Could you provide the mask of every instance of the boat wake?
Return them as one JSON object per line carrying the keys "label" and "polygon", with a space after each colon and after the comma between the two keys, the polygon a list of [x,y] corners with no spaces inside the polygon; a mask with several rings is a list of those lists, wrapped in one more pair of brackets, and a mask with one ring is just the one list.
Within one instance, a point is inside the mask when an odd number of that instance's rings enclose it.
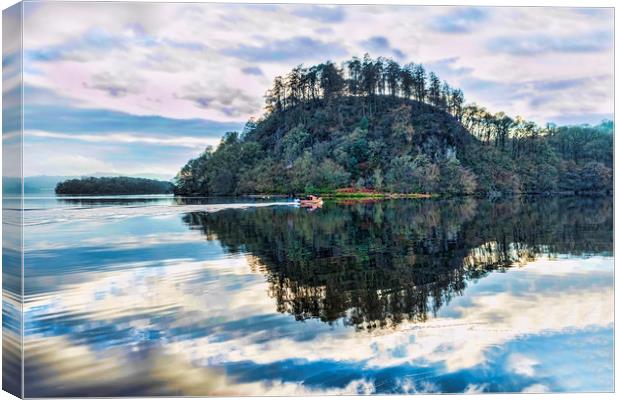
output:
{"label": "boat wake", "polygon": [[25,226],[39,225],[66,222],[80,220],[100,220],[119,219],[144,216],[153,217],[187,213],[194,212],[206,212],[211,213],[229,209],[244,209],[258,207],[287,206],[295,206],[294,202],[267,202],[265,203],[241,203],[219,204],[183,205],[134,205],[87,208],[82,207],[70,208],[31,209],[25,210],[23,222]]}

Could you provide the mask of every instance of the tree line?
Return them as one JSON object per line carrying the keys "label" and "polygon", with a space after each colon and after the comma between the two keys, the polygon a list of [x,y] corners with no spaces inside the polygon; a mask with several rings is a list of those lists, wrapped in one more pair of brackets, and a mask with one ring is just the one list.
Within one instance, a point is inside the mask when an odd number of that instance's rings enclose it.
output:
{"label": "tree line", "polygon": [[73,195],[123,195],[146,194],[166,194],[173,193],[174,186],[171,182],[142,178],[124,177],[121,176],[117,177],[85,177],[77,179],[71,179],[58,183],[55,189],[56,194]]}
{"label": "tree line", "polygon": [[306,68],[302,64],[294,68],[285,77],[277,76],[271,89],[266,94],[266,108],[268,112],[280,111],[308,102],[316,102],[320,100],[328,100],[343,96],[355,96],[365,98],[368,113],[372,111],[382,95],[414,100],[432,105],[450,113],[460,119],[463,112],[464,96],[460,89],[453,88],[431,71],[427,73],[423,65],[411,63],[402,66],[395,60],[383,57],[372,59],[367,53],[362,59],[355,57],[347,61],[340,67],[330,61]]}

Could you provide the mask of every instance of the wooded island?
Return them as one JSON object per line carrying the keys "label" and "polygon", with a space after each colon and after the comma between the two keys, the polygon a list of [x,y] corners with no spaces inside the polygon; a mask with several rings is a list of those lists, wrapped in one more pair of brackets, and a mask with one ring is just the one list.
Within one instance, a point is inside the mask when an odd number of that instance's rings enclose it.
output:
{"label": "wooded island", "polygon": [[173,192],[173,185],[171,182],[149,179],[118,176],[120,177],[85,177],[77,179],[71,179],[58,183],[55,189],[56,194],[71,195],[128,195],[151,194],[169,194]]}
{"label": "wooded island", "polygon": [[384,58],[371,59],[367,54],[363,59],[353,58],[339,66],[329,62],[310,67],[297,66],[286,77],[276,77],[266,96],[266,112],[259,120],[250,120],[242,133],[232,132],[226,134],[217,149],[209,148],[182,168],[175,180],[175,193],[181,195],[205,195],[224,196],[250,194],[329,193],[344,187],[375,190],[379,192],[455,194],[491,193],[518,193],[612,191],[613,145],[613,121],[604,121],[598,126],[539,126],[520,117],[513,118],[502,112],[493,113],[475,104],[465,105],[462,91],[451,87],[419,64],[400,65],[393,60]]}

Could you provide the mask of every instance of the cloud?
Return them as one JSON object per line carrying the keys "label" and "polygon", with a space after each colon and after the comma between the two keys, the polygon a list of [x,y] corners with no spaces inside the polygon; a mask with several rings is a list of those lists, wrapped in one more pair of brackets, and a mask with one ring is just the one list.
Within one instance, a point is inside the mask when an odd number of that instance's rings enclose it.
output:
{"label": "cloud", "polygon": [[[424,7],[375,6],[257,5],[122,3],[27,3],[24,8],[24,74],[27,120],[30,129],[61,133],[115,132],[159,136],[209,136],[240,129],[186,121],[226,121],[241,127],[246,119],[262,115],[263,97],[272,78],[286,73],[297,64],[313,65],[329,59],[336,62],[365,52],[423,64],[453,86],[463,88],[468,102],[477,102],[493,112],[502,111],[544,123],[548,121],[593,122],[596,116],[613,116],[613,9]],[[20,87],[19,68],[13,57],[6,60],[13,76],[9,86]],[[610,75],[612,79],[589,81],[580,85],[579,79]],[[116,115],[105,115],[104,111],[139,117],[118,119]],[[155,122],[154,116],[171,119],[166,123]],[[33,110],[32,105],[52,107],[46,110]],[[89,109],[100,111],[78,113],[75,109]],[[48,24],[49,20],[62,20],[63,24]],[[522,56],[535,54],[524,62]]]}
{"label": "cloud", "polygon": [[539,363],[535,360],[527,357],[521,354],[515,354],[511,354],[508,358],[506,367],[508,370],[520,375],[529,376],[535,376],[535,368]]}
{"label": "cloud", "polygon": [[101,143],[114,144],[118,143],[131,144],[141,144],[158,145],[170,147],[187,147],[195,149],[202,149],[209,145],[216,146],[220,141],[220,137],[196,137],[186,136],[166,137],[152,136],[136,135],[129,133],[111,133],[92,135],[94,134],[70,134],[31,130],[27,130],[24,134],[30,138],[47,138],[71,140],[95,143]]}
{"label": "cloud", "polygon": [[521,391],[524,393],[546,393],[550,392],[549,388],[546,385],[542,384],[533,384],[531,385],[526,387]]}
{"label": "cloud", "polygon": [[[140,116],[108,110],[78,108],[68,105],[50,106],[36,103],[25,107],[26,122],[24,139],[27,146],[24,163],[26,175],[52,174],[63,175],[76,175],[100,171],[121,173],[126,175],[152,173],[167,179],[175,175],[179,168],[188,160],[194,157],[208,145],[217,146],[222,135],[228,131],[240,131],[245,123],[228,123],[199,119],[176,119],[157,116]],[[106,165],[92,165],[92,169],[87,165],[76,162],[59,163],[58,158],[78,154],[88,159],[99,160]],[[48,98],[51,94],[44,91],[40,93],[35,89],[37,101]],[[72,165],[75,170],[71,172]]]}
{"label": "cloud", "polygon": [[255,113],[262,108],[261,102],[256,98],[247,94],[240,89],[223,85],[214,85],[207,88],[200,84],[195,84],[184,88],[183,92],[179,97],[193,102],[197,107],[216,110],[230,117],[238,117],[243,115]]}
{"label": "cloud", "polygon": [[98,171],[105,171],[116,172],[115,166],[99,159],[83,155],[67,154],[56,152],[56,154],[47,154],[44,159],[38,158],[29,158],[29,162],[25,167],[25,175],[55,174],[60,175],[72,175],[80,171],[86,173]]}
{"label": "cloud", "polygon": [[488,14],[484,9],[471,7],[463,7],[436,17],[432,21],[430,25],[433,30],[444,33],[467,33],[472,32],[475,28],[480,27],[482,23],[488,19]]}
{"label": "cloud", "polygon": [[588,78],[574,78],[572,79],[555,80],[543,81],[537,81],[533,82],[534,89],[542,91],[553,91],[569,89],[582,86],[587,83],[592,79]]}
{"label": "cloud", "polygon": [[362,45],[367,47],[371,50],[374,51],[378,51],[382,50],[389,49],[389,40],[384,37],[379,36],[375,36],[361,42]]}
{"label": "cloud", "polygon": [[[124,134],[116,133],[109,137],[103,134],[92,136],[85,134],[66,134],[42,131],[34,133],[27,131],[24,140],[24,176],[48,175],[71,176],[101,173],[133,176],[156,177],[162,179],[171,179],[188,160],[198,155],[207,145],[219,143],[220,138],[204,138],[195,144],[203,143],[203,147],[192,147],[187,138],[182,138],[183,142],[175,142],[169,146],[164,143],[156,136]],[[92,164],[72,162],[74,155],[79,155],[84,160],[93,160]]]}
{"label": "cloud", "polygon": [[143,79],[136,75],[125,73],[119,73],[115,74],[107,71],[103,71],[92,76],[91,83],[84,82],[83,85],[86,88],[103,91],[112,97],[122,97],[131,94],[137,94],[142,93],[145,82]]}
{"label": "cloud", "polygon": [[488,385],[486,384],[468,384],[464,390],[464,394],[476,394],[483,393],[488,389]]}
{"label": "cloud", "polygon": [[188,50],[197,52],[201,52],[206,50],[209,48],[204,44],[199,42],[183,41],[178,41],[171,39],[163,39],[163,43],[170,46],[174,48]]}
{"label": "cloud", "polygon": [[172,138],[176,136],[215,136],[219,137],[228,131],[237,131],[243,129],[244,121],[228,123],[202,119],[177,119],[158,116],[143,116],[109,110],[80,108],[65,106],[41,105],[28,105],[23,109],[26,122],[24,129],[66,133],[86,133],[126,132],[156,134]]}
{"label": "cloud", "polygon": [[61,44],[40,48],[26,49],[24,56],[28,61],[35,62],[51,62],[65,59],[69,59],[77,61],[84,61],[89,59],[94,54],[107,52],[113,50],[126,49],[126,43],[120,36],[109,34],[106,30],[93,28],[82,34]]}
{"label": "cloud", "polygon": [[249,75],[263,76],[264,74],[262,70],[258,67],[244,67],[246,68],[242,68],[241,70],[244,74]]}
{"label": "cloud", "polygon": [[[25,23],[28,33],[24,38],[25,49],[40,56],[25,60],[26,81],[64,93],[83,107],[106,108],[138,114],[157,114],[175,118],[246,119],[253,115],[230,117],[236,114],[225,108],[226,113],[203,107],[204,101],[189,103],[177,96],[184,87],[199,81],[206,87],[222,81],[261,101],[266,89],[265,79],[249,79],[238,59],[256,60],[249,66],[261,69],[266,79],[285,73],[298,63],[319,63],[328,58],[339,61],[348,56],[363,54],[359,38],[382,38],[368,41],[381,55],[404,58],[408,54],[416,54],[415,62],[427,66],[435,60],[459,59],[452,66],[452,73],[437,71],[454,86],[467,86],[466,98],[481,103],[491,110],[502,110],[512,115],[520,114],[544,124],[546,116],[561,114],[560,109],[548,104],[546,110],[529,108],[527,101],[518,102],[503,92],[522,82],[537,79],[572,80],[588,75],[611,73],[613,65],[611,52],[586,53],[564,52],[562,58],[548,59],[532,58],[518,68],[511,67],[516,61],[505,52],[489,50],[489,42],[502,39],[545,36],[556,39],[591,36],[593,32],[613,32],[613,10],[604,9],[425,7],[370,6],[332,7],[289,5],[192,5],[118,4],[96,3],[71,6],[56,3],[29,7]],[[126,95],[126,87],[98,85],[100,90],[84,87],[82,83],[93,84],[92,77],[105,72],[117,75],[124,70],[137,74],[145,81],[140,94]],[[478,82],[502,82],[506,85],[485,86],[481,92],[465,79],[467,71]],[[612,94],[607,87],[607,100],[599,103],[599,112],[612,113]],[[46,19],[71,16],[70,20],[61,25],[45,24]],[[227,29],[234,23],[243,23],[244,31]],[[469,29],[469,35],[456,35],[449,32]],[[341,19],[338,23],[323,23],[315,18],[334,21]],[[556,44],[550,47],[566,49],[565,45]],[[368,35],[368,26],[373,26],[373,33]],[[289,38],[282,38],[282,32],[287,32]]]}
{"label": "cloud", "polygon": [[64,60],[87,61],[98,54],[105,53],[115,50],[126,52],[133,47],[151,48],[162,47],[167,47],[195,52],[200,52],[209,49],[206,45],[197,41],[179,40],[163,36],[159,37],[148,35],[140,23],[132,24],[122,32],[111,33],[105,29],[93,28],[62,43],[51,46],[27,49],[24,56],[30,62],[51,62]]}
{"label": "cloud", "polygon": [[364,50],[366,52],[378,54],[388,54],[397,58],[398,59],[402,59],[406,56],[402,51],[396,48],[391,47],[389,39],[383,36],[374,36],[360,42],[360,44]]}
{"label": "cloud", "polygon": [[530,56],[548,53],[588,53],[604,51],[611,48],[613,41],[613,36],[609,31],[602,32],[598,32],[585,34],[574,36],[568,36],[560,37],[543,34],[522,36],[507,36],[495,38],[490,40],[487,45],[490,50],[496,52],[519,56]]}
{"label": "cloud", "polygon": [[315,32],[318,34],[326,34],[324,35],[332,34],[334,33],[333,29],[328,27],[323,27],[315,29]]}
{"label": "cloud", "polygon": [[613,7],[595,7],[591,8],[581,7],[572,8],[575,12],[582,15],[588,17],[596,18],[596,19],[608,17],[613,14]]}
{"label": "cloud", "polygon": [[440,77],[447,80],[454,86],[459,87],[464,90],[467,101],[478,103],[492,112],[507,111],[511,116],[521,115],[529,119],[533,119],[542,124],[549,122],[560,124],[566,123],[573,124],[585,123],[596,124],[605,119],[613,118],[613,112],[604,112],[606,105],[611,100],[607,89],[612,86],[613,75],[586,76],[572,77],[564,79],[553,78],[515,81],[478,78],[475,70],[464,67],[459,67],[456,59],[447,59],[427,64],[428,69],[438,72]]}
{"label": "cloud", "polygon": [[474,69],[470,67],[458,66],[460,57],[451,57],[449,58],[445,58],[430,62],[426,64],[427,69],[434,72],[441,77],[452,77],[456,76],[463,77],[470,76],[474,70]]}
{"label": "cloud", "polygon": [[342,22],[345,18],[345,12],[343,6],[329,6],[307,5],[298,7],[291,13],[294,15],[319,21],[319,22],[330,23]]}
{"label": "cloud", "polygon": [[59,95],[53,91],[45,88],[25,84],[23,87],[24,102],[25,106],[44,105],[54,105],[55,107],[62,106],[74,106],[77,104],[72,99]]}
{"label": "cloud", "polygon": [[310,58],[315,58],[320,54],[323,59],[327,59],[331,57],[341,57],[347,54],[345,48],[340,44],[336,42],[326,42],[306,36],[298,36],[288,39],[268,41],[259,46],[241,45],[234,48],[226,49],[221,50],[223,54],[249,61],[262,61],[266,62],[297,61],[304,60]]}

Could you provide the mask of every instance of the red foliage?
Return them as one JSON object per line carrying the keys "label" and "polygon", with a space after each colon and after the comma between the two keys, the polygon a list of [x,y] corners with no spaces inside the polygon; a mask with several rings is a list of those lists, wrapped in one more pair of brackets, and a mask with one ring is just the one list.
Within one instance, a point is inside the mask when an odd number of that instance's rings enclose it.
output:
{"label": "red foliage", "polygon": [[381,193],[371,188],[361,188],[348,187],[344,188],[341,188],[336,190],[337,193],[357,193],[372,194],[376,194]]}

